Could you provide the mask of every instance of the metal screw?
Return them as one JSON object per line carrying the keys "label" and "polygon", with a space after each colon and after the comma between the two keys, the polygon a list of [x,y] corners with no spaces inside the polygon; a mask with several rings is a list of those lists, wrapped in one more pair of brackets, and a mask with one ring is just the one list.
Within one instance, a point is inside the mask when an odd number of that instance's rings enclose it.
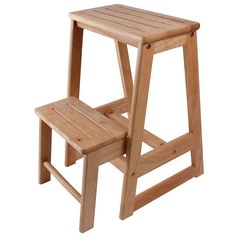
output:
{"label": "metal screw", "polygon": [[146,44],[146,49],[150,49],[151,48],[151,44]]}

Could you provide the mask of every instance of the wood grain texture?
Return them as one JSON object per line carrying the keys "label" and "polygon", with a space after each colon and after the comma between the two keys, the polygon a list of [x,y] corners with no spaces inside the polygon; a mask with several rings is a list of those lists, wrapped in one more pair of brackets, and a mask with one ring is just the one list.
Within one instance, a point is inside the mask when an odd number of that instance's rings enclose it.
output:
{"label": "wood grain texture", "polygon": [[[150,132],[146,130],[144,130],[143,137],[143,142],[150,146],[150,147],[155,148],[160,146],[166,143],[164,140],[158,137]],[[116,113],[107,113],[106,116],[114,120],[125,128],[128,129],[129,127],[129,120],[123,116],[115,112]]]}
{"label": "wood grain texture", "polygon": [[95,209],[96,201],[97,181],[98,177],[98,167],[96,163],[94,162],[93,157],[96,156],[96,153],[97,152],[84,156],[83,178],[82,189],[81,209],[80,212],[80,232],[84,232],[92,228],[93,228],[94,222]]}
{"label": "wood grain texture", "polygon": [[137,179],[136,168],[138,164],[138,160],[140,156],[143,137],[144,124],[149,87],[153,56],[153,52],[154,48],[153,45],[144,45],[140,44],[138,52],[138,57],[137,62],[135,79],[131,110],[130,123],[128,132],[127,153],[127,168],[124,177],[122,194],[120,214],[120,218],[124,219],[132,215],[134,210],[134,204],[136,191]]}
{"label": "wood grain texture", "polygon": [[70,97],[41,107],[36,109],[36,113],[41,119],[57,132],[72,146],[78,151],[82,154],[86,154],[125,138],[128,132],[123,128],[110,119],[93,109],[88,106],[74,97]]}
{"label": "wood grain texture", "polygon": [[51,161],[51,141],[52,131],[50,127],[44,122],[41,120],[39,120],[39,184],[42,184],[47,182],[50,181],[50,172],[45,168],[46,167],[42,164],[46,161],[50,163]]}
{"label": "wood grain texture", "polygon": [[133,88],[133,83],[130,65],[129,57],[128,52],[127,45],[118,41],[115,40],[117,54],[120,71],[122,82],[124,94],[127,99],[128,99],[129,109],[128,115],[130,115],[131,105],[132,96]]}
{"label": "wood grain texture", "polygon": [[135,210],[136,210],[156,199],[166,193],[190,179],[194,177],[196,173],[196,168],[192,166],[187,168],[172,176],[158,184],[143,192],[137,195],[135,201]]}
{"label": "wood grain texture", "polygon": [[[79,98],[80,85],[81,65],[82,53],[83,33],[83,29],[78,27],[76,22],[72,20],[71,23],[71,32],[70,45],[69,60],[68,75],[68,79],[67,96],[69,97],[73,96]],[[75,164],[76,160],[78,160],[81,156],[72,146],[67,143],[66,142],[65,151],[65,166],[69,166]]]}
{"label": "wood grain texture", "polygon": [[81,202],[81,194],[66,180],[58,171],[53,165],[48,162],[45,161],[43,164],[45,167],[62,185],[78,202]]}
{"label": "wood grain texture", "polygon": [[163,52],[168,50],[183,46],[187,41],[190,36],[190,34],[183,34],[185,35],[181,35],[166,39],[165,39],[155,42],[155,48],[154,52],[157,53]]}
{"label": "wood grain texture", "polygon": [[128,112],[129,108],[128,102],[127,98],[124,98],[117,100],[97,107],[95,109],[101,113],[104,114],[116,112],[122,114]]}
{"label": "wood grain texture", "polygon": [[150,172],[151,171],[165,164],[181,155],[182,155],[187,152],[192,150],[195,146],[195,142],[194,136],[190,133],[189,133],[177,138],[174,140],[156,148],[153,150],[141,156],[139,163],[139,165],[137,168],[137,174],[139,177]]}
{"label": "wood grain texture", "polygon": [[198,23],[186,20],[149,11],[126,6],[118,4],[108,6],[95,8],[71,13],[70,16],[72,20],[77,21],[78,26],[104,35],[112,38],[123,43],[132,45],[138,47],[140,42],[146,43],[150,43],[158,41],[167,38],[192,32],[198,29],[200,25]]}
{"label": "wood grain texture", "polygon": [[195,147],[191,153],[192,159],[192,163],[196,168],[196,176],[202,175],[204,171],[203,164],[202,137],[201,128],[201,118],[200,103],[199,80],[198,63],[197,40],[196,31],[189,39],[184,46],[184,55],[185,73],[186,81],[187,97],[188,111],[189,127],[189,131],[194,134],[195,140]]}

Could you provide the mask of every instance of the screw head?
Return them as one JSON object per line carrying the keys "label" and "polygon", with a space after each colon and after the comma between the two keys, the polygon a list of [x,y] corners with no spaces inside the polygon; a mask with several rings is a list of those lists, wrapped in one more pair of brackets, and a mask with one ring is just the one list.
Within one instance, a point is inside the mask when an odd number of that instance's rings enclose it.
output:
{"label": "screw head", "polygon": [[150,49],[151,48],[151,44],[146,44],[146,49]]}

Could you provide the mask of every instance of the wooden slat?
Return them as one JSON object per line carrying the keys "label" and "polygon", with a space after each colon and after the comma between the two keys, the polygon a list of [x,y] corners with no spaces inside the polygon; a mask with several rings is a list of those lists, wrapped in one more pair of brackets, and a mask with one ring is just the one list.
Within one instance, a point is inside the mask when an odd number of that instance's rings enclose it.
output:
{"label": "wooden slat", "polygon": [[196,33],[192,34],[188,41],[184,47],[184,54],[185,72],[186,82],[187,94],[188,112],[189,128],[190,132],[194,134],[196,144],[194,148],[191,153],[192,159],[192,163],[197,169],[196,175],[199,176],[204,173],[203,162],[202,140],[201,123],[200,98],[199,85],[198,59],[197,46],[197,38]]}
{"label": "wooden slat", "polygon": [[85,28],[112,38],[118,41],[138,47],[140,43],[150,43],[167,38],[192,32],[196,30],[200,27],[199,23],[194,22],[153,12],[125,6],[117,4],[109,6],[95,8],[71,13],[70,15],[73,20],[77,21],[77,23],[80,27]]}
{"label": "wooden slat", "polygon": [[44,122],[41,120],[39,120],[39,174],[38,178],[39,180],[39,184],[42,184],[47,182],[50,181],[50,172],[45,168],[46,167],[42,164],[46,161],[50,163],[51,161],[51,143],[52,131],[50,127]]}
{"label": "wooden slat", "polygon": [[100,106],[95,108],[98,111],[103,114],[116,112],[118,113],[122,113],[120,114],[128,112],[129,107],[127,98],[123,98],[118,100],[117,100]]}
{"label": "wooden slat", "polygon": [[195,168],[191,166],[185,169],[165,180],[145,191],[137,195],[135,201],[135,210],[139,209],[140,208],[154,200],[173,189],[178,186],[182,184],[195,176],[196,172]]}
{"label": "wooden slat", "polygon": [[113,166],[114,166],[119,170],[124,173],[125,173],[126,167],[126,162],[125,157],[121,156],[121,157],[116,158],[110,161]]}
{"label": "wooden slat", "polygon": [[190,34],[184,34],[186,35],[182,35],[171,38],[166,39],[158,41],[155,44],[155,53],[158,53],[172,49],[183,46],[187,41],[190,36],[188,35]]}
{"label": "wooden slat", "polygon": [[[72,96],[80,98],[79,97],[80,89],[80,85],[81,63],[82,55],[83,33],[83,29],[77,26],[77,22],[72,20],[71,24],[71,28],[70,49],[69,59],[68,76],[68,82],[67,95],[68,97]],[[65,166],[71,166],[69,165],[75,164],[76,160],[80,158],[81,156],[74,148],[67,143],[66,142],[65,149]]]}
{"label": "wooden slat", "polygon": [[66,180],[57,170],[53,165],[48,162],[45,162],[43,163],[44,165],[51,174],[56,178],[69,193],[79,202],[81,202],[81,194]]}
{"label": "wooden slat", "polygon": [[132,14],[134,14],[142,18],[149,19],[152,21],[156,20],[161,22],[166,23],[173,25],[179,26],[189,25],[193,25],[197,23],[195,22],[184,19],[171,16],[159,13],[141,9],[128,6],[120,4],[116,4],[111,6],[111,7],[118,8],[122,10],[122,12],[125,12],[131,15]]}
{"label": "wooden slat", "polygon": [[141,24],[137,22],[131,21],[131,20],[120,17],[117,17],[117,13],[114,12],[109,14],[110,13],[105,10],[107,9],[102,8],[98,8],[98,9],[83,11],[84,14],[88,14],[92,16],[95,16],[104,20],[105,20],[116,23],[121,25],[125,25],[127,27],[131,27],[129,28],[137,30],[137,32],[146,32],[156,29],[151,26],[152,25],[147,25]]}
{"label": "wooden slat", "polygon": [[87,154],[121,139],[125,139],[127,132],[125,129],[110,119],[104,116],[100,113],[86,105],[80,101],[76,98],[71,97],[42,107],[36,109],[36,112],[43,121],[56,131],[69,143],[78,151],[83,154]]}
{"label": "wooden slat", "polygon": [[113,137],[117,139],[119,139],[127,135],[124,129],[122,133],[122,128],[114,122],[113,122],[109,119],[84,103],[83,102],[73,98],[69,98],[69,99],[68,103],[73,106],[82,114],[88,119],[108,133]]}
{"label": "wooden slat", "polygon": [[117,17],[121,18],[126,19],[137,24],[138,28],[140,24],[147,27],[145,31],[150,31],[149,28],[150,26],[152,31],[156,29],[158,30],[162,30],[163,28],[168,29],[173,29],[173,27],[176,27],[176,23],[179,26],[183,26],[186,24],[178,22],[176,22],[173,26],[173,21],[169,20],[165,18],[163,20],[160,16],[156,16],[150,15],[148,11],[145,13],[138,11],[134,8],[131,10],[125,7],[121,7],[121,5],[114,5],[109,7],[105,7],[104,12],[109,13]]}
{"label": "wooden slat", "polygon": [[75,12],[70,14],[71,19],[77,21],[77,25],[82,28],[86,28],[86,29],[112,38],[117,40],[137,47],[139,42],[142,40],[142,31],[138,31],[134,28],[128,27],[124,25],[99,18],[99,17],[92,16],[87,14],[83,14],[83,12]]}
{"label": "wooden slat", "polygon": [[139,177],[165,164],[183,154],[187,152],[192,150],[195,146],[194,137],[191,133],[189,133],[182,136],[155,149],[141,156],[137,170],[137,174]]}
{"label": "wooden slat", "polygon": [[129,108],[128,115],[130,115],[131,105],[132,96],[133,90],[133,83],[131,71],[129,58],[127,45],[118,41],[115,40],[116,48],[116,49],[118,60],[120,71],[122,82],[124,94],[125,96],[128,100]]}
{"label": "wooden slat", "polygon": [[[165,141],[156,136],[150,132],[146,130],[144,130],[143,138],[143,142],[144,142],[148,145],[154,148],[158,147],[166,143]],[[113,119],[119,123],[121,125],[128,129],[129,125],[129,123],[128,119],[121,115],[117,113],[108,113],[107,116],[112,119]]]}
{"label": "wooden slat", "polygon": [[127,158],[128,162],[124,177],[122,194],[120,214],[120,218],[124,219],[132,215],[134,210],[134,202],[136,193],[137,179],[136,169],[138,162],[140,156],[142,143],[146,110],[150,79],[153,57],[153,52],[154,48],[153,45],[145,45],[139,44],[138,57],[134,84],[134,88],[132,101],[130,121],[128,133],[127,152]]}

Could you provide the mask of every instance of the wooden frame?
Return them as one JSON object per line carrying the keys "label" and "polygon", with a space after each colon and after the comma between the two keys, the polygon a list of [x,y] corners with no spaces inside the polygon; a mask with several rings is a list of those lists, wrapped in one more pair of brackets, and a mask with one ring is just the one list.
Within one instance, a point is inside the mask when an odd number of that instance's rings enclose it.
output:
{"label": "wooden frame", "polygon": [[[80,219],[80,231],[85,232],[93,227],[95,210],[97,185],[99,166],[105,163],[110,162],[124,174],[120,211],[120,218],[124,219],[132,215],[134,211],[145,205],[188,180],[203,174],[202,140],[201,127],[200,100],[198,66],[197,41],[196,30],[200,27],[199,23],[116,4],[111,6],[102,7],[71,13],[71,35],[69,72],[67,98],[36,109],[36,112],[40,119],[39,184],[50,181],[51,173],[76,200],[81,203]],[[151,72],[154,55],[178,47],[183,47],[188,111],[189,132],[169,142],[164,141],[144,128]],[[79,98],[83,35],[83,28],[111,37],[115,40],[115,44],[124,94],[123,98],[98,107],[93,109],[77,99]],[[57,132],[67,141],[65,152],[65,165],[70,166],[83,156],[84,158],[82,192],[81,194],[67,181],[51,163],[51,138],[52,128]],[[136,190],[138,178],[182,155],[190,150],[192,165],[136,196]],[[135,77],[133,82],[130,64],[127,43],[138,48]],[[152,147],[151,151],[141,155],[142,142]],[[128,119],[120,115],[127,112]]]}

